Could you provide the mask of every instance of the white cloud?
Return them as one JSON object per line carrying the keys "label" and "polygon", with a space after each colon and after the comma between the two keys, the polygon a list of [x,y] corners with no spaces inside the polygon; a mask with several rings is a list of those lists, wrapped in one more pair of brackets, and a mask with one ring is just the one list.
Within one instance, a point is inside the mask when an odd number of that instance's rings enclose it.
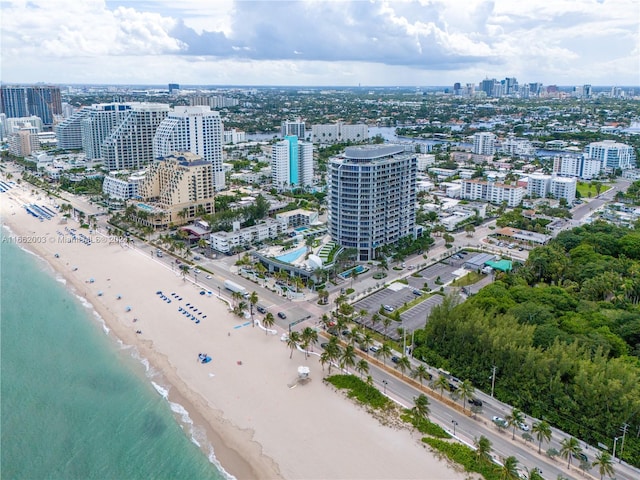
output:
{"label": "white cloud", "polygon": [[541,2],[502,0],[326,1],[139,0],[4,0],[1,21],[3,81],[107,82],[156,83],[178,80],[183,83],[292,84],[345,84],[356,79],[363,84],[449,84],[455,81],[476,82],[483,77],[517,76],[520,81],[542,81],[546,83],[640,84],[638,55],[640,6],[636,0],[557,0]]}

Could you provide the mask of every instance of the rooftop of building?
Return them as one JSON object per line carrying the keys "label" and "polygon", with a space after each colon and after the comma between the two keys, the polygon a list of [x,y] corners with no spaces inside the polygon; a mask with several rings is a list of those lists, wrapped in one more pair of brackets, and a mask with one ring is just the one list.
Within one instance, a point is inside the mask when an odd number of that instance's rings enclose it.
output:
{"label": "rooftop of building", "polygon": [[344,157],[348,159],[361,160],[383,158],[404,153],[405,153],[405,147],[400,145],[364,145],[360,146],[347,147],[345,150]]}

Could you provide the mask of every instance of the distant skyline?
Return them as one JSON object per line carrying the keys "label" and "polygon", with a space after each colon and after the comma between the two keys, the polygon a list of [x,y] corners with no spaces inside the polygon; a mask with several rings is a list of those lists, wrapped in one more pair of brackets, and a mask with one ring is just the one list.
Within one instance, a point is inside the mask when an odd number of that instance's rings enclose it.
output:
{"label": "distant skyline", "polygon": [[544,84],[640,86],[640,3],[636,0],[503,0],[335,1],[131,0],[0,0],[2,83],[109,84],[156,85],[175,83],[187,85],[404,86],[451,85],[456,82],[476,84],[484,78],[516,77],[519,82],[540,82]]}

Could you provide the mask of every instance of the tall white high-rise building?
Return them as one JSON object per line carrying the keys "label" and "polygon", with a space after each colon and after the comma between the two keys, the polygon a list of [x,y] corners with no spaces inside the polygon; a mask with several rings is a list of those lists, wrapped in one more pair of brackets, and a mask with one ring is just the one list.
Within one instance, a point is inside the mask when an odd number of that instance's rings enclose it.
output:
{"label": "tall white high-rise building", "polygon": [[300,139],[304,140],[306,137],[305,122],[299,118],[295,121],[283,121],[281,124],[281,136],[284,138],[288,136],[296,136]]}
{"label": "tall white high-rise building", "polygon": [[289,190],[297,188],[304,188],[313,185],[313,144],[305,142],[300,142],[296,136],[287,136],[285,139],[273,145],[272,152],[272,182],[274,187],[280,190]]}
{"label": "tall white high-rise building", "polygon": [[191,152],[198,155],[203,159],[212,163],[214,189],[219,190],[225,189],[225,177],[222,164],[223,160],[224,128],[219,112],[211,110],[209,106],[176,106],[168,115],[157,128],[153,141],[153,158],[165,157],[173,152]]}
{"label": "tall white high-rise building", "polygon": [[105,167],[109,170],[137,170],[151,162],[154,158],[153,151],[153,141],[157,128],[169,113],[169,105],[152,103],[130,103],[131,109],[125,113],[122,120],[110,133],[103,143],[101,150]]}
{"label": "tall white high-rise building", "polygon": [[585,154],[578,156],[566,155],[554,157],[554,161],[553,172],[559,176],[570,177],[578,177],[585,180],[590,180],[599,176],[602,170],[602,161],[598,159],[590,158]]}
{"label": "tall white high-rise building", "polygon": [[89,110],[86,108],[81,108],[63,121],[55,126],[55,131],[58,142],[58,147],[65,149],[82,149],[82,120],[89,115]]}
{"label": "tall white high-rise building", "polygon": [[549,193],[551,195],[558,200],[564,198],[570,206],[574,202],[577,188],[577,182],[576,178],[562,177],[552,177],[550,184]]}
{"label": "tall white high-rise building", "polygon": [[493,133],[487,132],[478,132],[473,135],[473,146],[472,153],[480,155],[495,155],[495,143],[496,137]]}
{"label": "tall white high-rise building", "polygon": [[415,154],[406,152],[403,146],[391,145],[369,145],[360,147],[348,147],[343,155],[330,159],[328,166],[328,228],[332,239],[342,247],[357,249],[359,261],[376,260],[378,249],[386,245],[393,244],[402,238],[415,235],[416,176],[417,162]]}
{"label": "tall white high-rise building", "polygon": [[119,122],[124,118],[124,116],[131,108],[130,104],[112,103],[104,103],[102,104],[94,104],[87,108],[87,114],[80,120],[82,148],[87,159],[97,159],[102,158],[102,145],[104,141]]}
{"label": "tall white high-rise building", "polygon": [[585,153],[590,157],[602,161],[604,168],[624,170],[634,168],[636,164],[636,159],[634,150],[631,146],[611,140],[602,140],[604,141],[590,143],[585,148]]}

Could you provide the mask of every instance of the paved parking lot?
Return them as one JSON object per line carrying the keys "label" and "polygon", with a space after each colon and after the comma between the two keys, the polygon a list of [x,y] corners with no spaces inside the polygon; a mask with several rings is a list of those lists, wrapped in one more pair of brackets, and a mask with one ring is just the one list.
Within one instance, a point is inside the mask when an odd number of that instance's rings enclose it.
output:
{"label": "paved parking lot", "polygon": [[413,275],[406,278],[410,286],[413,288],[423,289],[426,282],[428,290],[436,290],[441,287],[434,282],[440,277],[440,282],[444,284],[449,282],[455,278],[453,272],[460,268],[464,260],[453,260],[447,259],[450,264],[444,263],[437,263],[419,272],[419,277]]}
{"label": "paved parking lot", "polygon": [[401,314],[402,323],[407,332],[411,332],[417,329],[425,327],[426,320],[433,308],[443,302],[444,296],[436,294],[411,308]]}

